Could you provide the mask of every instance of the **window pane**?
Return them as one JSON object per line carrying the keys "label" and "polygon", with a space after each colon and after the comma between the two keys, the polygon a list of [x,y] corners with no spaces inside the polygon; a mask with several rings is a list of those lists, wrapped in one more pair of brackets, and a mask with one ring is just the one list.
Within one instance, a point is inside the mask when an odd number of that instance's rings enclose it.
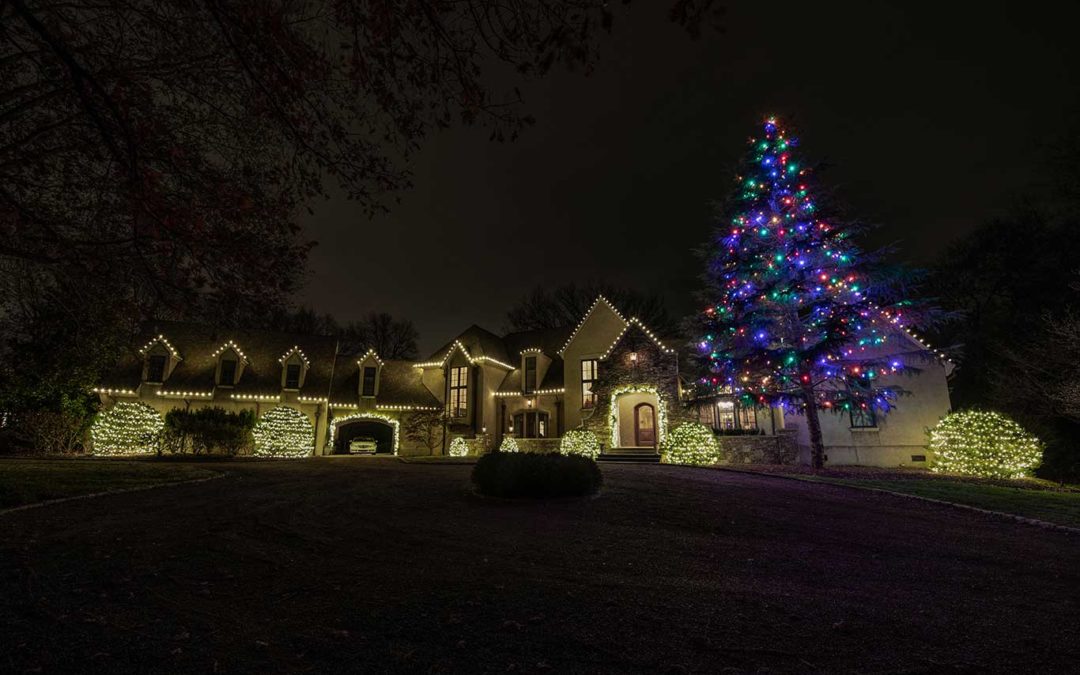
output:
{"label": "window pane", "polygon": [[225,385],[231,385],[235,383],[235,376],[237,363],[235,360],[227,359],[221,361],[220,379],[219,383]]}
{"label": "window pane", "polygon": [[165,355],[152,355],[149,359],[147,373],[147,382],[159,383],[163,382],[166,359]]}
{"label": "window pane", "polygon": [[525,393],[532,393],[536,387],[536,357],[527,357],[525,360],[525,380],[524,389]]}
{"label": "window pane", "polygon": [[362,396],[370,397],[375,395],[376,369],[375,367],[365,367],[363,374]]}
{"label": "window pane", "polygon": [[596,402],[596,396],[593,390],[597,375],[597,359],[583,359],[581,362],[581,368],[582,404],[582,408],[591,408],[595,406]]}
{"label": "window pane", "polygon": [[876,417],[873,409],[867,408],[856,408],[851,410],[851,428],[871,428],[876,427]]}
{"label": "window pane", "polygon": [[300,373],[300,364],[290,364],[286,366],[285,389],[299,389]]}

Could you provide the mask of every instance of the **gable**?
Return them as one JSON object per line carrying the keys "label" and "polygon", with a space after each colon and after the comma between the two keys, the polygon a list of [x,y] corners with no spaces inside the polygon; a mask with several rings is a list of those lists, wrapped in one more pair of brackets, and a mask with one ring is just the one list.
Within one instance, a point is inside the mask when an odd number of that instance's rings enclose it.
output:
{"label": "gable", "polygon": [[600,295],[576,327],[561,350],[560,355],[570,354],[603,354],[626,328],[629,323],[606,298]]}

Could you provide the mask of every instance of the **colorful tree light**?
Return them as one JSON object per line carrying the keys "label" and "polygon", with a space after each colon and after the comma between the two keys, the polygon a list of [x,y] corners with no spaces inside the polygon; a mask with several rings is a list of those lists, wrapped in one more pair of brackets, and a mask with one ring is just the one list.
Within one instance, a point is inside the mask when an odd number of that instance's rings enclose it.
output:
{"label": "colorful tree light", "polygon": [[806,414],[814,467],[822,467],[824,456],[818,409],[842,413],[861,409],[887,413],[901,389],[881,384],[881,376],[909,369],[902,359],[882,348],[912,316],[915,306],[900,294],[906,275],[883,268],[879,255],[864,255],[852,241],[866,226],[840,219],[826,200],[817,197],[811,171],[794,156],[798,143],[772,117],[764,122],[763,137],[752,140],[742,163],[734,192],[721,211],[709,252],[705,278],[707,305],[699,315],[695,355],[704,375],[697,384],[705,395],[734,395],[745,405],[783,405]]}

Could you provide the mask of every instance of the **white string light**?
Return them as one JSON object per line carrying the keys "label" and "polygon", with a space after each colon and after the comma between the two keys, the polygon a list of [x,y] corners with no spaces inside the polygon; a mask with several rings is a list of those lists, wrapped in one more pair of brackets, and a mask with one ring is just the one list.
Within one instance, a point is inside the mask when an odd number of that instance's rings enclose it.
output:
{"label": "white string light", "polygon": [[159,343],[163,344],[173,357],[180,361],[182,359],[179,353],[164,336],[163,334],[160,334],[153,338],[140,349],[139,352],[145,355],[155,344]]}
{"label": "white string light", "polygon": [[611,302],[606,299],[603,295],[598,295],[597,299],[593,303],[589,309],[579,322],[563,346],[558,352],[561,356],[572,342],[582,327],[586,322],[599,303],[604,302],[625,324],[627,321]]}

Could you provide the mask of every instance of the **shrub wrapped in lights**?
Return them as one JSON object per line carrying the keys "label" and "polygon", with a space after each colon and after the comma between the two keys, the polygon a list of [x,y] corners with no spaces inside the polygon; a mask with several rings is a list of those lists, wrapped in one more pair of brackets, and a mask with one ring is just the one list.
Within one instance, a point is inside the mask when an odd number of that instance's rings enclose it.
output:
{"label": "shrub wrapped in lights", "polygon": [[469,451],[468,445],[463,437],[455,437],[450,443],[448,451],[449,456],[454,457],[464,457],[468,455]]}
{"label": "shrub wrapped in lights", "polygon": [[580,429],[566,431],[560,442],[560,453],[564,455],[575,455],[587,457],[594,460],[600,455],[600,449],[599,442],[595,434],[589,431]]}
{"label": "shrub wrapped in lights", "polygon": [[518,453],[520,450],[515,438],[508,435],[503,438],[499,449],[501,452],[512,453]]}
{"label": "shrub wrapped in lights", "polygon": [[711,429],[703,424],[692,422],[686,422],[674,428],[662,442],[660,448],[662,459],[665,463],[692,465],[709,465],[718,463],[720,459],[720,450],[719,445]]}
{"label": "shrub wrapped in lights", "polygon": [[306,415],[296,409],[286,406],[278,406],[266,412],[259,420],[252,430],[254,439],[255,455],[267,457],[292,458],[309,456],[313,454],[314,446],[314,429]]}
{"label": "shrub wrapped in lights", "polygon": [[158,450],[164,426],[164,421],[160,414],[148,405],[138,402],[121,402],[99,414],[91,427],[92,455],[119,455],[152,454]]}
{"label": "shrub wrapped in lights", "polygon": [[959,411],[945,416],[930,432],[929,450],[933,453],[931,468],[932,472],[961,474],[989,478],[1011,479],[1030,476],[1041,463],[1043,446],[1039,439],[1025,431],[1020,425],[1004,415],[989,411]]}

